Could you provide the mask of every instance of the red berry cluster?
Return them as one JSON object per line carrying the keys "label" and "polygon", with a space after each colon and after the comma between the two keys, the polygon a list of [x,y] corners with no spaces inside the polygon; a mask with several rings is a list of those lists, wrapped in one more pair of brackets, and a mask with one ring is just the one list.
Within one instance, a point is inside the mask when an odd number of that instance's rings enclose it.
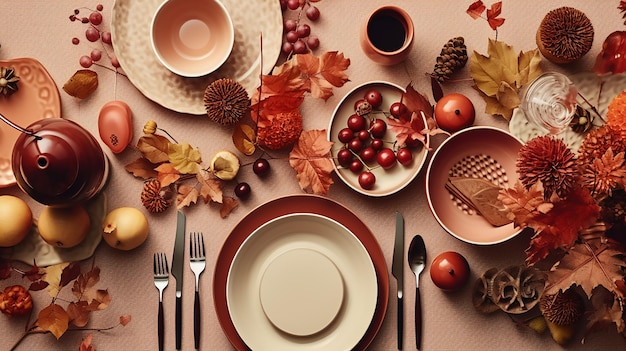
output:
{"label": "red berry cluster", "polygon": [[282,51],[286,54],[302,54],[306,53],[310,50],[314,50],[318,48],[320,43],[318,37],[311,34],[311,28],[309,24],[302,22],[302,15],[304,14],[308,20],[314,22],[318,20],[320,16],[320,12],[318,8],[311,4],[312,0],[280,0],[281,8],[284,13],[289,10],[294,11],[298,11],[297,19],[288,18],[284,20],[283,24],[284,36],[284,41]]}
{"label": "red berry cluster", "polygon": [[[69,21],[79,23],[87,26],[84,33],[85,37],[91,43],[100,42],[102,49],[106,52],[113,67],[118,68],[120,67],[119,62],[115,56],[108,51],[106,45],[111,48],[112,40],[111,31],[100,30],[100,27],[103,22],[103,18],[102,11],[104,8],[102,4],[98,4],[95,10],[86,8],[76,9],[73,12],[69,17]],[[84,55],[79,58],[79,63],[82,67],[87,68],[91,67],[93,64],[101,60],[102,56],[102,50],[93,47],[89,55]],[[72,37],[72,44],[77,45],[81,42],[78,37]],[[81,16],[81,9],[89,12],[89,16]]]}
{"label": "red berry cluster", "polygon": [[382,111],[377,109],[382,105],[383,97],[379,91],[373,89],[366,92],[363,98],[356,101],[354,108],[355,112],[347,119],[347,126],[338,132],[338,139],[344,145],[337,151],[336,158],[339,165],[350,170],[354,173],[359,175],[358,179],[360,187],[366,190],[370,190],[375,186],[376,178],[371,170],[377,165],[386,170],[392,168],[398,163],[404,166],[410,165],[414,159],[410,148],[420,145],[418,140],[407,140],[406,145],[396,145],[395,141],[384,140],[387,130],[387,123],[376,115],[390,115],[398,119],[410,119],[410,114],[407,107],[401,102],[394,102],[391,106],[390,111]]}
{"label": "red berry cluster", "polygon": [[[269,161],[262,157],[254,161],[252,165],[253,172],[259,177],[263,177],[267,175],[270,171],[271,167]],[[248,183],[244,182],[239,182],[235,187],[234,192],[237,197],[241,199],[245,199],[249,197],[251,193],[251,187]]]}

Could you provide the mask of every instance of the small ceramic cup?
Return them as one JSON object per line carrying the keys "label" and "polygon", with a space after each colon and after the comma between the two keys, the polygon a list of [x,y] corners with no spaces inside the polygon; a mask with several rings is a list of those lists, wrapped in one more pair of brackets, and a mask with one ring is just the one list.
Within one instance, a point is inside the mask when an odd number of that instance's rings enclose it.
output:
{"label": "small ceramic cup", "polygon": [[397,64],[405,60],[409,54],[413,45],[414,33],[414,28],[412,20],[408,13],[404,10],[395,6],[382,6],[377,9],[368,17],[367,21],[363,24],[360,37],[361,48],[368,57],[375,62],[382,65],[392,65]]}
{"label": "small ceramic cup", "polygon": [[152,19],[150,31],[151,44],[158,59],[167,69],[176,74],[187,77],[200,77],[211,73],[221,67],[228,58],[232,50],[234,42],[234,29],[232,20],[227,10],[219,0],[165,0],[158,8]]}

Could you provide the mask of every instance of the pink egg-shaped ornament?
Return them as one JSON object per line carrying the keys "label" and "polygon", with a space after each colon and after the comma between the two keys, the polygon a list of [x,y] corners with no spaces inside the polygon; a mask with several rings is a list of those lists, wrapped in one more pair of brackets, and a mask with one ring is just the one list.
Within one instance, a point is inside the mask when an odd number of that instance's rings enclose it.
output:
{"label": "pink egg-shaped ornament", "polygon": [[130,108],[124,101],[110,101],[102,107],[99,114],[98,123],[99,134],[102,140],[113,152],[117,154],[123,151],[129,144],[132,140],[133,129],[132,122],[132,113]]}

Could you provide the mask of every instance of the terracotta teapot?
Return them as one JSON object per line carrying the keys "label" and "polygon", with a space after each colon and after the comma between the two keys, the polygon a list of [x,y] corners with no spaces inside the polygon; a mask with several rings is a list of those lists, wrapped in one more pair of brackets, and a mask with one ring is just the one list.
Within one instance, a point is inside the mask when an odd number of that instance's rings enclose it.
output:
{"label": "terracotta teapot", "polygon": [[12,167],[18,186],[35,200],[45,205],[58,206],[67,206],[79,203],[91,199],[101,191],[107,180],[109,171],[109,165],[108,160],[97,140],[85,129],[75,122],[60,118],[50,118],[39,120],[24,128],[15,125],[4,117],[0,115],[1,119],[22,132],[15,144],[12,155]]}

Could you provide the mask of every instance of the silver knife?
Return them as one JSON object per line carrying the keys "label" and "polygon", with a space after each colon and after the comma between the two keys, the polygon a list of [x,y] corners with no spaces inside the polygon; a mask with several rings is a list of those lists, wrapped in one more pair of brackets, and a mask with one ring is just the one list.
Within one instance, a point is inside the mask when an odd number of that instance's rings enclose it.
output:
{"label": "silver knife", "polygon": [[175,311],[176,315],[175,317],[176,343],[176,349],[181,349],[182,333],[182,288],[183,272],[184,248],[186,225],[186,219],[184,214],[180,211],[178,211],[177,218],[176,235],[172,263],[172,267],[171,271],[176,280],[176,307]]}
{"label": "silver knife", "polygon": [[396,220],[395,239],[392,266],[392,273],[397,281],[397,306],[398,310],[397,317],[397,346],[400,351],[403,347],[403,309],[403,288],[404,254],[404,220],[402,216],[399,212],[396,212]]}

